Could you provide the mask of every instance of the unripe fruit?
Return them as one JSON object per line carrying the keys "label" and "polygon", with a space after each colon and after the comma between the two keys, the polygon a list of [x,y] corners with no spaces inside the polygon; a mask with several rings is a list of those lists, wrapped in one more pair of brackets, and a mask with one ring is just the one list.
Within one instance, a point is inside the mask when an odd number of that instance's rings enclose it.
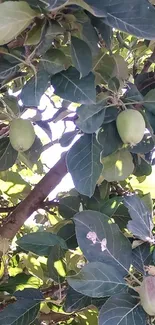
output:
{"label": "unripe fruit", "polygon": [[18,151],[21,152],[27,151],[32,145],[34,143],[35,137],[36,136],[35,133],[34,128],[32,124],[29,120],[25,120],[20,118],[16,119],[15,119],[10,122],[10,130],[9,132],[10,142],[13,148]]}
{"label": "unripe fruit", "polygon": [[149,277],[145,277],[140,287],[139,292],[141,303],[142,306],[146,313],[151,316],[155,316],[155,277],[153,276],[147,276]]}
{"label": "unripe fruit", "polygon": [[117,129],[121,139],[122,139],[123,143],[128,144],[132,146],[134,146],[140,142],[143,138],[145,130],[145,122],[143,117],[141,113],[135,110],[131,109],[127,109],[127,110],[122,111],[118,116],[116,121]]}

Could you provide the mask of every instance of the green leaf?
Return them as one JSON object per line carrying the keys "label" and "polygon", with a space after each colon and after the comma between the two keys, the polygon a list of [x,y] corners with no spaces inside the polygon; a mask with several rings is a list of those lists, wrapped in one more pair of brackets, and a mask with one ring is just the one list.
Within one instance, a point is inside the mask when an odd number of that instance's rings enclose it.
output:
{"label": "green leaf", "polygon": [[[114,223],[110,223],[110,218],[107,216],[99,212],[88,210],[76,214],[74,218],[76,234],[77,240],[80,248],[85,256],[89,262],[97,262],[97,261],[106,263],[109,265],[114,265],[117,269],[119,266],[120,273],[126,274],[127,273],[131,263],[131,245],[129,241],[120,231],[119,227]],[[101,241],[106,242],[105,248],[106,249],[102,250]],[[94,236],[94,242],[93,244],[90,235]],[[96,243],[95,241],[96,237]]]}
{"label": "green leaf", "polygon": [[44,25],[44,21],[40,21],[40,24],[37,24],[32,27],[33,28],[29,30],[27,34],[26,39],[24,43],[24,45],[30,46],[32,45],[36,45],[40,42],[42,34],[42,32]]}
{"label": "green leaf", "polygon": [[90,48],[87,44],[87,43],[80,39],[74,36],[72,36],[71,39],[71,54],[73,63],[75,67],[80,73],[80,77],[84,77],[87,76],[92,69],[92,54]]}
{"label": "green leaf", "polygon": [[145,134],[141,142],[140,142],[136,145],[130,148],[129,147],[130,152],[135,153],[140,153],[144,154],[149,152],[152,151],[153,147],[154,149],[154,142],[151,136],[147,134]]}
{"label": "green leaf", "polygon": [[26,273],[20,273],[22,274],[18,274],[14,277],[9,277],[8,282],[1,285],[0,286],[0,292],[5,291],[6,291],[11,294],[12,294],[17,290],[22,290],[26,288],[36,288],[36,289],[40,287],[42,283],[41,280],[33,276],[25,274]]}
{"label": "green leaf", "polygon": [[17,244],[23,249],[27,251],[30,251],[40,256],[44,256],[49,254],[50,250],[50,248],[56,245],[60,245],[62,248],[67,249],[67,248],[66,244],[64,240],[58,236],[54,234],[46,232],[35,232],[37,233],[32,233],[25,235],[21,238],[17,240]]}
{"label": "green leaf", "polygon": [[154,242],[154,237],[152,233],[153,225],[151,212],[148,209],[144,203],[138,196],[139,195],[134,195],[130,196],[126,196],[124,199],[124,204],[128,209],[130,216],[133,219],[128,222],[127,229],[136,237],[144,241],[153,242]]}
{"label": "green leaf", "polygon": [[18,154],[18,152],[11,146],[9,138],[3,138],[1,139],[0,140],[0,171],[3,171],[8,169],[12,167],[16,161]]}
{"label": "green leaf", "polygon": [[110,155],[114,152],[121,148],[123,144],[121,139],[118,133],[115,122],[113,122],[111,123],[105,124],[101,127],[97,133],[97,140],[102,147],[101,158],[101,159]]}
{"label": "green leaf", "polygon": [[113,266],[104,263],[96,262],[86,264],[79,273],[73,276],[67,277],[67,280],[70,286],[75,290],[85,295],[92,297],[99,297],[97,298],[110,296],[112,294],[114,295],[121,292],[121,291],[125,289],[126,285],[127,285],[120,272]]}
{"label": "green leaf", "polygon": [[[41,41],[37,47],[36,51],[36,55],[40,56],[41,55],[45,54],[47,50],[48,51],[51,48],[53,40],[59,35],[62,35],[64,32],[64,30],[62,26],[55,20],[50,20],[49,24],[47,25],[45,25],[42,35]],[[38,0],[37,0],[37,4],[38,2]]]}
{"label": "green leaf", "polygon": [[122,181],[129,177],[133,172],[134,171],[134,167],[133,160],[132,156],[128,150],[124,149],[120,150],[104,158],[103,156],[102,161],[102,162],[104,166],[102,173],[103,178],[109,182],[116,181]]}
{"label": "green leaf", "polygon": [[36,318],[40,308],[40,301],[37,301],[29,299],[21,299],[12,304],[8,305],[0,314],[0,325],[18,325],[22,324],[27,325],[31,324],[35,319]]}
{"label": "green leaf", "polygon": [[146,95],[145,95],[143,100],[144,100],[143,106],[151,113],[154,115],[155,115],[155,89],[150,90]]}
{"label": "green leaf", "polygon": [[152,168],[150,164],[144,159],[140,157],[139,156],[139,160],[138,158],[135,164],[135,169],[133,174],[137,177],[146,176],[150,175],[152,172]]}
{"label": "green leaf", "polygon": [[145,266],[147,266],[151,264],[152,260],[152,255],[150,249],[150,244],[148,243],[144,243],[140,245],[132,250],[133,261],[132,262],[133,266],[140,272],[145,275],[146,273]]}
{"label": "green leaf", "polygon": [[58,283],[62,283],[64,280],[65,275],[66,277],[65,264],[63,260],[65,253],[65,252],[60,246],[56,245],[50,249],[50,253],[48,257],[47,265],[49,274],[49,277],[53,280]]}
{"label": "green leaf", "polygon": [[107,47],[109,50],[111,47],[112,37],[113,35],[112,28],[109,26],[105,24],[104,19],[105,18],[100,18],[96,17],[98,18],[92,16],[92,23],[97,29],[101,35],[103,39],[104,40]]}
{"label": "green leaf", "polygon": [[77,243],[75,232],[75,225],[72,223],[68,223],[63,226],[58,230],[57,235],[65,240],[67,247],[72,250],[77,248],[78,244]]}
{"label": "green leaf", "polygon": [[[0,80],[5,80],[12,77],[19,69],[19,62],[20,64],[19,60],[14,60],[14,62],[10,62],[5,58],[1,56],[0,59]],[[1,7],[1,3],[0,5]]]}
{"label": "green leaf", "polygon": [[92,25],[90,21],[87,21],[82,24],[82,36],[83,40],[87,43],[91,50],[93,56],[97,55],[99,52],[98,41],[99,43],[99,38],[95,29]]}
{"label": "green leaf", "polygon": [[66,59],[65,55],[61,50],[57,49],[50,49],[43,55],[40,61],[45,71],[52,75],[53,73],[53,75],[60,72],[61,71],[65,69],[65,63]]}
{"label": "green leaf", "polygon": [[71,148],[68,153],[67,158],[67,163],[68,171],[71,173],[75,186],[79,193],[86,195],[90,197],[93,195],[97,181],[101,173],[102,169],[102,165],[100,162],[100,150],[101,150],[100,146],[97,142],[95,136],[96,135],[86,135],[86,134],[80,138]]}
{"label": "green leaf", "polygon": [[115,197],[114,197],[105,201],[101,206],[100,208],[100,212],[106,215],[111,218],[117,210],[119,206],[122,201],[122,197],[117,196]]}
{"label": "green leaf", "polygon": [[31,107],[32,106],[37,107],[35,106],[39,106],[41,97],[47,89],[49,84],[49,74],[44,70],[39,70],[38,73],[29,80],[28,81],[24,86],[20,95],[20,99],[22,100],[23,105]]}
{"label": "green leaf", "polygon": [[120,293],[120,294],[114,296],[108,299],[101,309],[100,311],[99,318],[99,325],[132,325],[130,324],[139,325],[146,325],[146,320],[147,316],[143,309],[139,304],[139,303],[138,299],[132,297],[130,294],[126,293],[124,294]]}
{"label": "green leaf", "polygon": [[59,142],[62,147],[66,147],[70,145],[74,139],[78,132],[79,131],[75,130],[73,131],[67,132],[63,134],[59,141]]}
{"label": "green leaf", "polygon": [[109,82],[109,80],[113,77],[114,77],[113,71],[114,71],[116,64],[114,57],[107,54],[104,53],[106,52],[100,52],[99,55],[94,58],[94,70],[100,75],[104,82]]}
{"label": "green leaf", "polygon": [[108,123],[112,120],[116,119],[117,114],[118,110],[114,107],[108,107],[107,100],[108,99],[106,99],[94,105],[81,105],[81,106],[77,108],[77,113],[79,117],[76,121],[76,124],[83,132],[88,133],[93,133],[97,131],[100,126],[104,123]]}
{"label": "green leaf", "polygon": [[155,29],[154,18],[155,20],[155,12],[154,8],[148,1],[142,0],[130,0],[131,11],[131,15],[129,15],[129,9],[127,5],[129,2],[122,0],[118,3],[118,1],[116,0],[109,2],[109,0],[103,0],[105,1],[99,0],[97,3],[93,0],[84,0],[88,5],[92,7],[95,15],[101,17],[105,17],[105,23],[115,28],[123,31],[127,33],[132,34],[138,37],[148,39],[154,39]]}
{"label": "green leaf", "polygon": [[31,187],[28,182],[27,182],[22,178],[18,172],[14,172],[10,170],[8,172],[8,170],[6,171],[4,173],[4,171],[0,173],[0,186],[1,190],[12,198],[23,199],[23,197],[29,193],[31,189]]}
{"label": "green leaf", "polygon": [[28,27],[33,20],[38,14],[38,13],[31,9],[29,5],[24,1],[15,2],[9,1],[5,2],[0,4],[0,45],[6,44],[16,37],[24,30]]}
{"label": "green leaf", "polygon": [[80,74],[75,68],[71,67],[67,70],[59,73],[55,75],[51,78],[51,84],[53,87],[56,95],[57,95],[64,99],[68,100],[72,102],[84,104],[93,104],[96,102],[95,79],[94,75],[90,72],[89,75],[85,77],[80,79]]}
{"label": "green leaf", "polygon": [[70,219],[79,211],[80,205],[80,197],[76,196],[66,196],[68,197],[60,198],[58,208],[58,210],[61,216],[66,219]]}

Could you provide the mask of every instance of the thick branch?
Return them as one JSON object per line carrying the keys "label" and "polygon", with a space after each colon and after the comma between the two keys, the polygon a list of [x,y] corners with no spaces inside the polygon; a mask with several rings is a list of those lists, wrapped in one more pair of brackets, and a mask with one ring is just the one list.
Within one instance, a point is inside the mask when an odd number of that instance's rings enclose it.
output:
{"label": "thick branch", "polygon": [[67,171],[65,160],[65,155],[63,155],[61,159],[58,161],[54,167],[50,169],[50,170],[28,195],[15,209],[9,216],[8,218],[5,218],[0,230],[0,235],[4,238],[12,239],[19,230],[20,228],[24,223],[31,215],[34,212],[39,208],[41,203],[49,194],[60,182],[65,175],[66,175]]}

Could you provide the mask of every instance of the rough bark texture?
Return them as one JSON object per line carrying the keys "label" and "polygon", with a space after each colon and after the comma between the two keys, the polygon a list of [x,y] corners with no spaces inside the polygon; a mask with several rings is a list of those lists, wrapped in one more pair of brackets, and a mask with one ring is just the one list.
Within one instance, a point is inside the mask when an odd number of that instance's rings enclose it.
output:
{"label": "rough bark texture", "polygon": [[61,159],[56,163],[54,167],[50,169],[50,170],[35,187],[29,194],[16,208],[10,215],[8,218],[4,219],[4,223],[1,226],[0,230],[0,234],[3,238],[7,238],[11,240],[16,234],[24,223],[31,215],[34,212],[39,208],[41,203],[49,194],[60,182],[67,172],[67,169],[65,159],[66,155],[63,155]]}

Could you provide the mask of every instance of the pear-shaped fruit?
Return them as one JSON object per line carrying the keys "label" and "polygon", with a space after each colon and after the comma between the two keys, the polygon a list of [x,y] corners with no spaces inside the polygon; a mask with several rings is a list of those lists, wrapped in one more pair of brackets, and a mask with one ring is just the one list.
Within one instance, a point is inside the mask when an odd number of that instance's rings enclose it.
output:
{"label": "pear-shaped fruit", "polygon": [[132,109],[128,109],[123,111],[118,115],[116,122],[117,128],[117,129],[121,139],[122,139],[123,143],[128,144],[132,146],[134,146],[140,142],[143,138],[145,130],[145,123],[144,119],[142,115],[139,111]]}
{"label": "pear-shaped fruit", "polygon": [[11,144],[14,149],[20,152],[22,152],[26,151],[31,147],[34,142],[36,136],[35,133],[34,128],[32,124],[29,120],[25,120],[20,118],[19,118],[12,120],[10,123],[10,128],[9,135]]}
{"label": "pear-shaped fruit", "polygon": [[141,300],[141,304],[146,313],[151,316],[155,316],[155,276],[148,276],[144,278],[139,290],[140,300]]}

